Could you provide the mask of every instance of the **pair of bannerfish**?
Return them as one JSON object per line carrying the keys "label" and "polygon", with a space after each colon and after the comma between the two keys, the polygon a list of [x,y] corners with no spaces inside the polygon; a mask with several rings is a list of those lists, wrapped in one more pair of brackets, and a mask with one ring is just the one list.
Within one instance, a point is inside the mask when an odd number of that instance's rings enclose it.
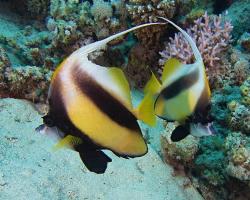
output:
{"label": "pair of bannerfish", "polygon": [[104,173],[107,167],[108,162],[113,161],[102,150],[106,149],[110,150],[119,157],[128,158],[142,156],[148,152],[147,145],[143,137],[139,126],[137,120],[141,120],[152,126],[156,124],[156,118],[157,116],[168,121],[175,121],[179,124],[172,133],[171,140],[175,142],[184,138],[189,134],[197,136],[213,135],[213,130],[211,120],[208,113],[209,109],[210,95],[210,91],[202,58],[200,53],[191,37],[183,30],[175,24],[167,19],[162,18],[171,24],[181,32],[192,48],[196,61],[192,64],[183,64],[174,58],[169,59],[165,64],[160,83],[152,72],[151,78],[144,89],[145,95],[138,108],[134,109],[131,102],[131,97],[129,85],[121,69],[113,67],[108,68],[95,64],[88,59],[88,54],[98,49],[104,48],[108,42],[131,31],[147,26],[153,25],[166,24],[164,23],[151,23],[140,25],[109,37],[105,39],[82,47],[74,52],[66,59],[61,63],[54,73],[52,78],[48,96],[49,106],[49,111],[47,115],[43,117],[44,124],[40,125],[36,130],[43,134],[51,136],[58,141],[54,148],[68,147],[79,152],[82,161],[89,170],[96,173]]}

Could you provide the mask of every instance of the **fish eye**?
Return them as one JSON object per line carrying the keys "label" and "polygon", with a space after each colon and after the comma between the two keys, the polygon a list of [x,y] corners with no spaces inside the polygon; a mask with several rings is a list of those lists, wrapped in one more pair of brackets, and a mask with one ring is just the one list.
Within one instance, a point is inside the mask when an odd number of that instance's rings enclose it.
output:
{"label": "fish eye", "polygon": [[43,120],[44,124],[48,126],[49,127],[53,127],[54,125],[54,123],[52,119],[47,115],[43,117]]}

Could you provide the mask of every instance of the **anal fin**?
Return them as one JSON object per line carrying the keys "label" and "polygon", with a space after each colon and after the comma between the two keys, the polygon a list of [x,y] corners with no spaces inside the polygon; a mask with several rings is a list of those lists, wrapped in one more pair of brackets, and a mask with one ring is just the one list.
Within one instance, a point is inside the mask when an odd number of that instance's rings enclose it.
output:
{"label": "anal fin", "polygon": [[108,163],[112,161],[112,159],[105,154],[105,153],[100,150],[83,150],[78,152],[82,161],[85,165],[89,171],[99,174],[103,174],[106,170]]}

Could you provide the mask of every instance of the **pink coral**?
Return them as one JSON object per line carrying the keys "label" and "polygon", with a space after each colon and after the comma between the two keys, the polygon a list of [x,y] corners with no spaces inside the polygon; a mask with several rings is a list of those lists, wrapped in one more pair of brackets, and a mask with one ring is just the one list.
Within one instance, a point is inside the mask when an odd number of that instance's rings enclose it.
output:
{"label": "pink coral", "polygon": [[[207,15],[207,12],[203,16],[194,21],[194,25],[186,30],[189,35],[193,38],[196,44],[202,55],[204,62],[205,66],[210,69],[215,67],[220,59],[221,53],[226,50],[231,40],[231,36],[230,34],[233,28],[229,21],[223,22],[221,15],[212,17]],[[171,57],[175,57],[179,59],[184,63],[192,63],[194,60],[193,53],[189,45],[181,33],[177,33],[174,38],[170,38],[170,42],[166,44],[165,50],[159,52],[162,58],[158,61],[160,65],[164,65],[165,61]]]}

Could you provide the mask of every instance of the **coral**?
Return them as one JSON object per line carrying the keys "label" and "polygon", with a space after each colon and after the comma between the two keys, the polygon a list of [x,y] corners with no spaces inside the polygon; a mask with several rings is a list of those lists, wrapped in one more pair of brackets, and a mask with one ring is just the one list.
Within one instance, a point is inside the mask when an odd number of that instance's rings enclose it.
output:
{"label": "coral", "polygon": [[208,137],[202,138],[199,145],[200,147],[199,152],[196,157],[195,160],[196,167],[194,169],[199,175],[207,180],[210,184],[215,185],[221,185],[225,183],[227,176],[225,172],[225,167],[227,163],[227,160],[225,155],[225,151],[223,148],[224,139],[221,135],[217,135],[213,137]]}
{"label": "coral", "polygon": [[250,94],[250,75],[241,86],[240,88],[241,92],[242,95],[245,96],[249,96]]}
{"label": "coral", "polygon": [[238,42],[246,51],[250,52],[250,33],[246,32],[243,34],[242,35],[238,41]]}
{"label": "coral", "polygon": [[226,171],[229,175],[238,179],[241,181],[248,181],[250,184],[250,140],[247,136],[243,135],[240,133],[235,132],[228,135],[225,141],[225,147],[227,150],[229,161]]}
{"label": "coral", "polygon": [[196,20],[201,17],[205,14],[205,10],[201,8],[197,7],[199,8],[195,8],[191,10],[191,12],[186,15],[184,20],[185,24],[191,24]]}
{"label": "coral", "polygon": [[233,129],[234,130],[239,130],[243,132],[244,133],[249,134],[250,132],[250,108],[249,110],[250,102],[250,77],[240,86],[241,96],[241,101],[239,101],[235,107],[235,109],[231,111],[230,119],[229,120],[229,124]]}
{"label": "coral", "polygon": [[47,16],[48,12],[48,8],[49,6],[50,0],[30,0],[26,1],[27,3],[27,10],[31,17],[34,18],[39,19],[43,19]]}
{"label": "coral", "polygon": [[[21,67],[13,69],[9,68],[8,67],[4,73],[5,77],[5,84],[6,86],[2,92],[4,92],[8,93],[8,96],[18,98],[23,98],[28,99],[34,102],[40,101],[42,102],[46,102],[47,97],[47,93],[52,72],[42,68],[40,68],[33,66],[28,66],[24,67]],[[4,96],[6,94],[0,94]]]}
{"label": "coral", "polygon": [[226,55],[221,58],[221,62],[222,62],[221,66],[219,69],[218,73],[216,73],[213,79],[213,82],[210,81],[211,86],[214,88],[220,88],[224,85],[241,85],[247,78],[250,74],[249,66],[250,62],[250,56],[247,54],[240,51],[236,48],[235,47],[231,47],[228,51]]}
{"label": "coral", "polygon": [[[198,48],[202,55],[204,63],[207,69],[208,75],[211,79],[212,74],[217,74],[216,71],[217,70],[221,55],[228,47],[231,38],[230,34],[232,30],[231,24],[227,21],[223,23],[222,16],[216,16],[212,17],[205,13],[205,15],[198,19],[194,21],[194,25],[186,30],[191,37],[193,38],[196,43]],[[170,38],[170,42],[166,44],[165,50],[161,51],[160,54],[162,57],[159,61],[159,65],[164,65],[167,59],[172,58],[170,57],[175,57],[179,59],[185,63],[193,63],[194,59],[193,53],[190,46],[187,42],[182,33],[177,33],[174,38]]]}
{"label": "coral", "polygon": [[199,139],[192,136],[191,135],[182,140],[182,141],[174,143],[175,142],[171,142],[170,135],[170,133],[174,130],[175,126],[170,124],[168,124],[165,133],[161,135],[161,147],[163,156],[165,160],[165,161],[169,163],[179,169],[179,165],[191,166],[195,157],[195,156],[198,151],[199,143]]}
{"label": "coral", "polygon": [[128,4],[126,4],[127,10],[129,14],[129,15],[135,24],[151,22],[156,22],[158,21],[157,17],[160,16],[165,17],[172,18],[175,13],[176,7],[176,2],[171,0],[164,0],[162,1],[158,0],[154,1],[146,0],[140,0],[136,1],[134,0],[130,0]]}
{"label": "coral", "polygon": [[[180,14],[178,15],[184,14],[191,10],[191,6],[196,2],[192,0],[184,1],[162,0],[153,0],[155,1],[147,0],[141,0],[137,1],[131,0],[126,4],[127,11],[129,16],[132,20],[133,24],[137,25],[142,23],[151,22],[156,22],[160,20],[156,17],[165,17],[171,20],[175,15]],[[163,27],[157,26],[159,27],[150,27],[137,31],[136,35],[139,40],[143,45],[148,47],[152,49],[154,45],[159,45],[160,39],[164,32],[163,31],[167,27]]]}
{"label": "coral", "polygon": [[238,39],[243,33],[247,31],[249,32],[250,30],[250,17],[249,12],[250,14],[249,0],[242,0],[240,1],[234,1],[232,5],[227,9],[227,12],[226,19],[231,21],[232,26],[233,24],[234,29],[232,33],[234,39]]}
{"label": "coral", "polygon": [[238,104],[233,112],[230,113],[228,120],[228,124],[231,129],[236,131],[239,130],[243,132],[245,132],[245,128],[247,131],[247,129],[249,122],[250,111],[246,106],[239,104]]}
{"label": "coral", "polygon": [[147,57],[144,57],[148,55],[148,54],[147,50],[142,46],[143,45],[137,44],[130,50],[129,54],[128,63],[125,69],[125,74],[126,72],[128,79],[129,77],[130,82],[134,87],[143,88],[149,79],[151,75],[150,66],[149,68],[150,64],[151,63],[147,62]]}
{"label": "coral", "polygon": [[40,20],[42,20],[46,17],[48,13],[48,9],[50,1],[51,0],[10,0],[10,2],[12,9],[13,9],[20,14],[28,18]]}
{"label": "coral", "polygon": [[[158,67],[156,63],[159,57],[158,53],[162,45],[162,38],[167,31],[169,26],[161,25],[163,26],[157,26],[147,27],[134,32],[139,42],[139,44],[133,49],[131,51],[130,55],[134,53],[140,54],[140,57],[132,56],[130,58],[127,71],[133,73],[130,76],[138,83],[134,84],[139,88],[144,86],[145,81],[144,80],[148,79],[150,69],[155,72]],[[189,12],[192,8],[196,1],[190,0],[185,1],[181,0],[176,1],[172,0],[130,0],[126,2],[126,11],[134,26],[135,25],[151,22],[156,22],[161,21],[156,17],[165,17],[171,19],[175,16],[180,15],[184,15]],[[133,75],[138,72],[141,72],[141,76],[135,76]],[[134,69],[136,63],[140,63],[138,68]],[[136,53],[140,50],[139,47],[141,48],[141,53]],[[143,73],[143,68],[145,69]]]}
{"label": "coral", "polygon": [[4,78],[4,73],[6,69],[6,68],[10,67],[10,62],[5,50],[0,46],[0,89],[2,84],[3,86],[4,82],[3,84]]}
{"label": "coral", "polygon": [[105,19],[106,17],[106,19],[111,18],[113,13],[112,8],[110,3],[106,2],[105,2],[102,0],[94,0],[93,2],[93,6],[91,8],[91,13],[96,21]]}

